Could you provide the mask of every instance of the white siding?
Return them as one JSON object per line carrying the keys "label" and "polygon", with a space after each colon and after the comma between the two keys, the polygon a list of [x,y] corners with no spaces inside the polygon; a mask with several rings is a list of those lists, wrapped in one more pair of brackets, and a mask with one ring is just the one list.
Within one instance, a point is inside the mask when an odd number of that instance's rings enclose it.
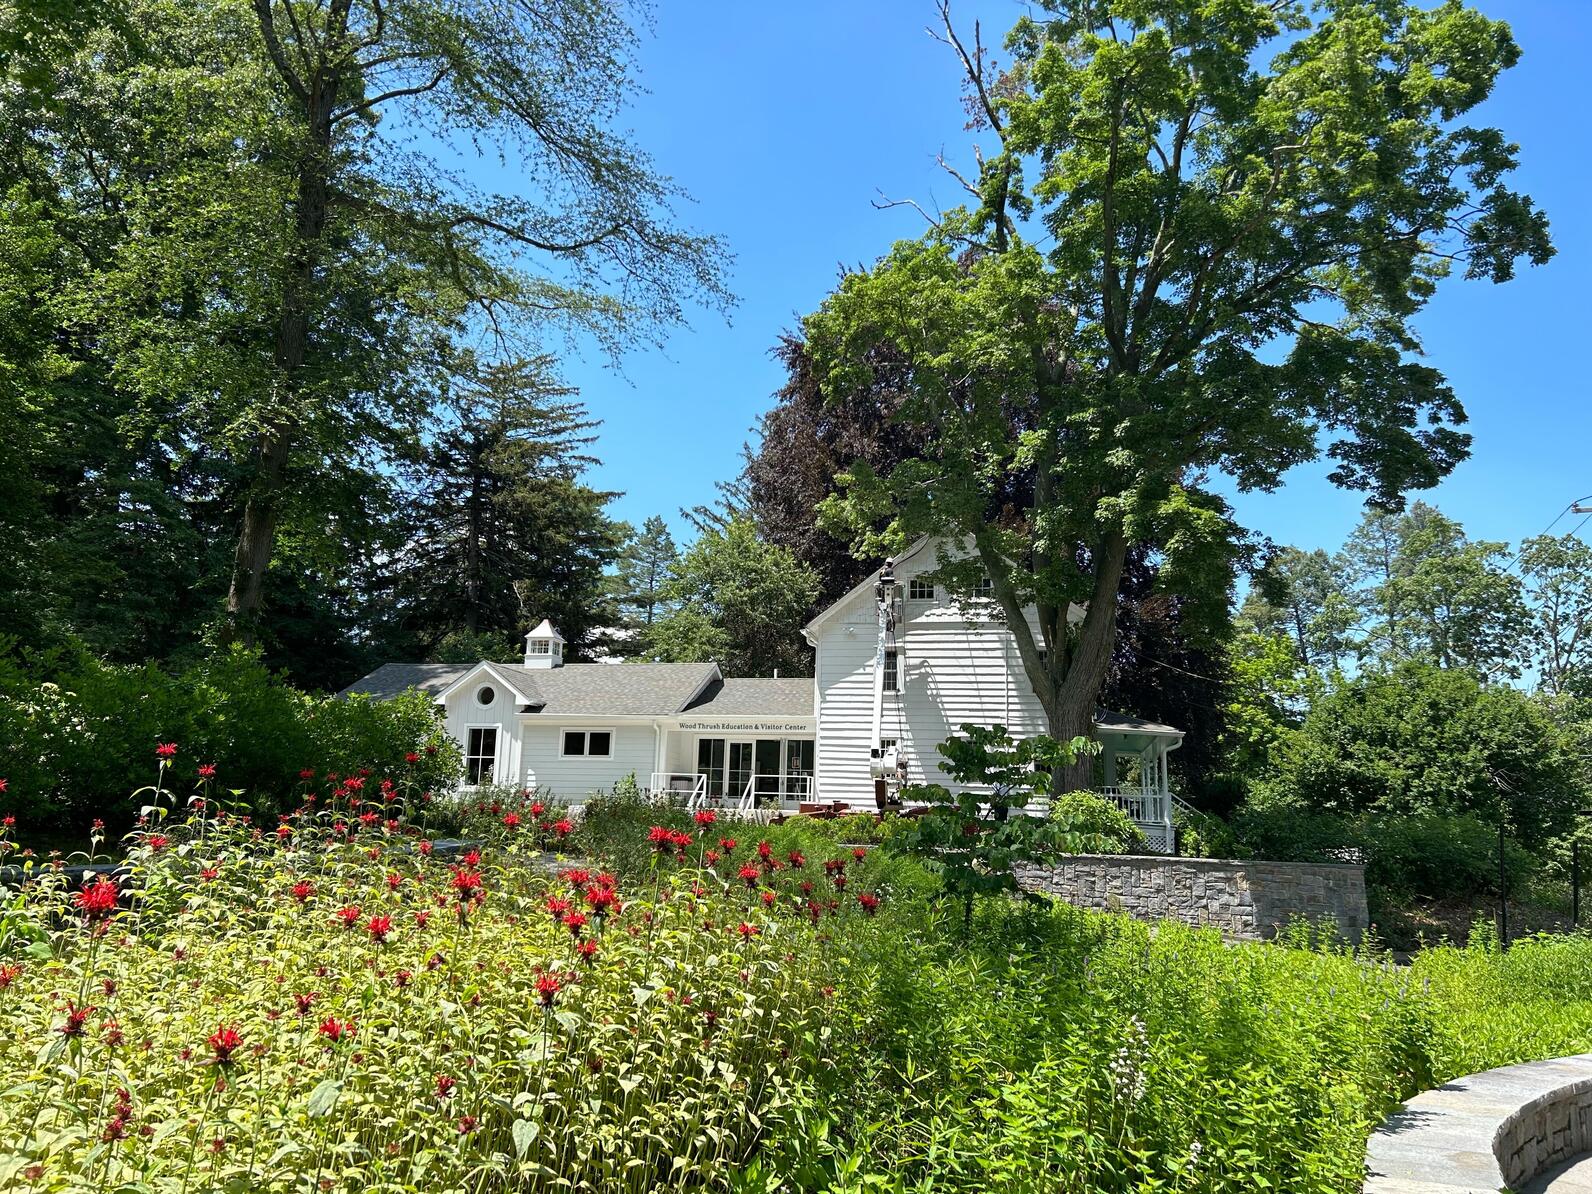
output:
{"label": "white siding", "polygon": [[476,702],[475,694],[481,684],[469,684],[446,702],[445,721],[447,731],[464,749],[468,742],[468,729],[475,726],[492,725],[498,727],[498,756],[495,778],[497,783],[516,784],[521,771],[521,744],[514,698],[495,682],[483,679],[498,691],[492,705],[483,707]]}
{"label": "white siding", "polygon": [[[579,720],[561,722],[550,718],[546,723],[532,719],[523,725],[525,767],[520,782],[525,786],[544,786],[566,801],[578,802],[594,792],[612,787],[615,782],[634,773],[638,781],[645,785],[654,767],[656,736],[653,724],[618,724]],[[560,757],[562,731],[566,729],[604,729],[613,731],[612,754],[610,758]]]}
{"label": "white siding", "polygon": [[[939,767],[938,745],[965,723],[1003,724],[1019,737],[1044,731],[1045,723],[1041,707],[1023,673],[1015,642],[1003,622],[980,619],[978,609],[957,610],[944,600],[942,588],[937,601],[906,602],[905,616],[897,635],[903,692],[885,695],[882,737],[896,738],[906,752],[911,782],[949,782]],[[818,781],[820,799],[866,802],[873,800],[868,758],[872,734],[873,669],[876,647],[876,616],[872,591],[864,591],[819,627],[816,667],[819,692]],[[911,575],[934,567],[933,553],[927,550],[897,573],[904,586]],[[1037,621],[1030,610],[1029,622],[1037,633]]]}

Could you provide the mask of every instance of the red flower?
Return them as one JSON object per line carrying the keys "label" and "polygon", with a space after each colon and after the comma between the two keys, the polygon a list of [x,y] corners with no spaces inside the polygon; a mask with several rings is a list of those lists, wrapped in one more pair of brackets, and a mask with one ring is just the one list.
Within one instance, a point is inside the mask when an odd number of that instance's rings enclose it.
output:
{"label": "red flower", "polygon": [[306,768],[299,771],[299,779],[305,781],[315,778],[315,770]]}
{"label": "red flower", "polygon": [[574,827],[572,822],[566,818],[562,818],[553,824],[552,829],[554,833],[561,837],[565,837],[572,832]]}
{"label": "red flower", "polygon": [[583,869],[568,869],[559,876],[573,888],[578,889],[584,887],[591,879],[590,873]]}
{"label": "red flower", "polygon": [[571,901],[558,897],[549,897],[546,902],[547,910],[555,921],[559,921],[571,908]]}
{"label": "red flower", "polygon": [[453,872],[451,885],[461,902],[465,902],[477,897],[483,889],[483,882],[478,872],[463,868],[456,868]]}
{"label": "red flower", "polygon": [[466,868],[478,868],[482,860],[481,852],[475,849],[471,849],[464,854],[461,858],[462,866]]}
{"label": "red flower", "polygon": [[276,835],[281,842],[285,842],[291,838],[293,831],[292,827],[284,823],[278,826],[276,831]]}
{"label": "red flower", "polygon": [[594,958],[599,951],[599,946],[596,940],[590,939],[585,939],[577,947],[577,952],[583,960],[589,961]]}
{"label": "red flower", "polygon": [[392,918],[385,915],[372,916],[365,927],[373,940],[378,943],[385,943],[392,928]]}
{"label": "red flower", "polygon": [[761,894],[762,903],[767,907],[771,907],[774,903],[776,899],[775,892],[771,890],[764,890]]}
{"label": "red flower", "polygon": [[741,867],[737,876],[751,889],[757,886],[761,874],[757,867],[748,864]]}
{"label": "red flower", "polygon": [[516,829],[521,825],[521,818],[515,813],[511,812],[504,815],[502,822],[505,827],[511,830]]}
{"label": "red flower", "polygon": [[345,928],[350,929],[357,927],[362,917],[361,908],[357,905],[348,905],[338,910],[334,915],[334,920],[340,920]]}
{"label": "red flower", "polygon": [[708,867],[714,867],[720,860],[720,855],[718,851],[711,849],[705,850],[704,861]]}
{"label": "red flower", "polygon": [[156,833],[149,836],[144,840],[152,852],[157,853],[162,851],[170,844],[170,840],[167,836]]}
{"label": "red flower", "polygon": [[402,876],[393,872],[389,872],[386,876],[385,880],[389,890],[396,891],[401,885],[403,881]]}
{"label": "red flower", "polygon": [[852,854],[854,859],[861,861],[866,858],[868,852],[864,847],[853,847]]}
{"label": "red flower", "polygon": [[648,841],[659,852],[664,852],[672,848],[674,843],[674,832],[669,828],[662,826],[652,826],[649,830]]}
{"label": "red flower", "polygon": [[303,904],[315,894],[315,888],[313,884],[307,881],[300,881],[291,888],[291,894],[298,903]]}
{"label": "red flower", "polygon": [[156,751],[157,757],[163,760],[168,760],[174,758],[178,751],[177,743],[171,743],[157,744]]}
{"label": "red flower", "polygon": [[798,850],[792,850],[788,855],[787,859],[789,866],[795,869],[800,869],[804,867],[806,860],[804,854]]}
{"label": "red flower", "polygon": [[561,980],[557,975],[550,973],[544,973],[538,977],[535,986],[540,1004],[545,1008],[551,1008],[562,986]]}
{"label": "red flower", "polygon": [[368,811],[360,814],[358,818],[362,825],[368,828],[380,820],[379,815],[374,812]]}
{"label": "red flower", "polygon": [[199,778],[204,779],[212,779],[216,774],[216,768],[214,764],[206,764],[200,766],[197,771]]}
{"label": "red flower", "polygon": [[119,886],[112,880],[100,874],[94,883],[74,895],[73,899],[89,924],[96,924],[106,919],[115,911],[119,897]]}
{"label": "red flower", "polygon": [[744,941],[760,934],[761,930],[758,926],[745,922],[741,922],[738,926],[736,931]]}
{"label": "red flower", "polygon": [[430,910],[421,910],[414,913],[414,920],[418,928],[425,928],[431,916]]}
{"label": "red flower", "polygon": [[422,840],[418,845],[417,849],[422,856],[427,857],[431,856],[434,848],[433,843],[429,840]]}
{"label": "red flower", "polygon": [[737,845],[737,840],[729,838],[722,838],[719,843],[720,847],[726,856],[734,852]]}
{"label": "red flower", "polygon": [[352,1018],[340,1021],[334,1016],[329,1016],[320,1023],[317,1034],[327,1038],[334,1045],[346,1039],[350,1039],[356,1034],[356,1022]]}
{"label": "red flower", "polygon": [[870,917],[877,911],[880,904],[880,898],[876,894],[869,892],[858,893],[858,903]]}
{"label": "red flower", "polygon": [[545,810],[545,805],[540,801],[531,803],[528,811],[534,818],[540,818]]}
{"label": "red flower", "polygon": [[394,984],[400,989],[406,987],[409,983],[413,975],[413,971],[406,969],[399,969],[394,975]]}
{"label": "red flower", "polygon": [[15,964],[0,964],[0,990],[5,990],[22,975],[22,966]]}
{"label": "red flower", "polygon": [[3,793],[8,790],[9,780],[0,776],[0,793]]}
{"label": "red flower", "polygon": [[456,1085],[456,1080],[449,1076],[440,1074],[436,1076],[436,1098],[443,1099],[449,1097]]}
{"label": "red flower", "polygon": [[306,993],[295,993],[294,998],[297,1016],[301,1018],[306,1017],[309,1013],[313,1004],[318,997],[318,993],[310,992]]}
{"label": "red flower", "polygon": [[204,868],[199,872],[201,880],[205,882],[210,882],[219,877],[220,872],[218,866],[210,866]]}
{"label": "red flower", "polygon": [[572,935],[578,938],[581,934],[587,921],[585,914],[578,911],[571,911],[562,918],[563,925],[570,931]]}
{"label": "red flower", "polygon": [[765,862],[769,861],[772,855],[772,846],[770,842],[763,840],[758,843],[756,850],[759,857]]}
{"label": "red flower", "polygon": [[220,1025],[217,1031],[208,1038],[208,1044],[212,1050],[214,1063],[218,1065],[226,1065],[231,1063],[233,1053],[243,1045],[243,1038],[234,1026]]}
{"label": "red flower", "polygon": [[619,905],[616,894],[612,889],[597,885],[593,885],[585,891],[585,898],[595,915],[601,918],[619,910]]}
{"label": "red flower", "polygon": [[57,1030],[63,1035],[69,1037],[76,1037],[82,1035],[84,1024],[91,1013],[96,1010],[93,1006],[77,1007],[69,1001],[66,1010],[66,1022]]}
{"label": "red flower", "polygon": [[845,891],[848,881],[847,876],[843,873],[837,873],[834,877],[833,882],[837,891]]}
{"label": "red flower", "polygon": [[699,810],[694,815],[694,820],[697,825],[705,827],[714,824],[717,819],[716,813],[711,810]]}
{"label": "red flower", "polygon": [[405,752],[404,759],[407,764],[414,764],[419,762],[420,756],[417,752],[413,751]]}
{"label": "red flower", "polygon": [[475,1116],[465,1115],[458,1118],[457,1125],[459,1134],[464,1135],[473,1132],[477,1125],[478,1121]]}

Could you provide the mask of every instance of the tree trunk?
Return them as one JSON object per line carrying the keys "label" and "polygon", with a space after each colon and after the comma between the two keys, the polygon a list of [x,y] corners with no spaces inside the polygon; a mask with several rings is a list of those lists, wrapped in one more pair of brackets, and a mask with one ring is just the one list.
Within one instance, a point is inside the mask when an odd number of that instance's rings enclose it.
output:
{"label": "tree trunk", "polygon": [[[290,79],[304,107],[306,144],[297,165],[295,233],[292,254],[285,270],[274,348],[275,394],[255,445],[254,462],[237,543],[227,603],[225,639],[251,644],[256,640],[266,574],[274,547],[286,474],[294,443],[293,429],[300,415],[296,400],[306,359],[308,330],[316,273],[320,264],[329,203],[333,112],[341,78],[337,70],[318,70],[312,74],[312,87]],[[332,14],[336,19],[327,32],[324,50],[329,56],[339,51],[346,33],[347,4],[335,4]],[[255,4],[272,47],[276,49],[269,5]]]}

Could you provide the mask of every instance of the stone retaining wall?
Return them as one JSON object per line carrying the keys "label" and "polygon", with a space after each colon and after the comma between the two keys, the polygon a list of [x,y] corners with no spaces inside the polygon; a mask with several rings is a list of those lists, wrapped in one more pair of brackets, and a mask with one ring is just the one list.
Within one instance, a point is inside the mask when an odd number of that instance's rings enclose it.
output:
{"label": "stone retaining wall", "polygon": [[1174,919],[1197,925],[1216,927],[1229,938],[1251,940],[1272,937],[1278,928],[1298,918],[1335,924],[1346,939],[1358,941],[1369,924],[1363,866],[1356,864],[1311,864],[1200,859],[1137,855],[1125,856],[1079,855],[1050,866],[1018,866],[1016,877],[1025,890],[1049,893],[1082,907],[1123,912],[1144,920]]}
{"label": "stone retaining wall", "polygon": [[1454,1080],[1413,1098],[1372,1136],[1367,1151],[1366,1194],[1458,1194],[1519,1188],[1545,1171],[1592,1150],[1592,1053],[1506,1067]]}

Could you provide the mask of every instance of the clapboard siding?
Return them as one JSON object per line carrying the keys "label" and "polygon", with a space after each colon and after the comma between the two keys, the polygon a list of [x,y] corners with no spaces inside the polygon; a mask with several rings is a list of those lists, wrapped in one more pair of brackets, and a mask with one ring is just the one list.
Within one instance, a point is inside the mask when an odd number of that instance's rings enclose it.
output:
{"label": "clapboard siding", "polygon": [[[655,766],[656,736],[652,725],[604,725],[577,722],[544,724],[532,721],[523,726],[526,756],[534,765],[523,774],[520,782],[527,786],[545,787],[564,800],[578,802],[595,792],[611,788],[617,781],[633,774],[644,784]],[[614,733],[612,758],[562,758],[559,753],[561,734],[566,729],[610,729]]]}
{"label": "clapboard siding", "polygon": [[[985,607],[959,608],[943,599],[943,590],[937,590],[938,601],[907,601],[898,635],[903,692],[885,697],[882,737],[898,739],[907,754],[909,781],[950,783],[938,767],[938,746],[964,723],[1006,725],[1015,735],[1031,735],[1045,730],[1043,711],[1024,674],[1013,636],[1003,622],[989,618]],[[816,669],[818,692],[818,788],[821,798],[865,802],[873,799],[868,757],[872,739],[873,669],[876,650],[876,613],[872,593],[858,593],[819,628]],[[909,565],[897,571],[903,585],[918,569]],[[933,567],[933,555],[923,552],[922,571]],[[1029,622],[1037,637],[1037,616],[1029,610]]]}
{"label": "clapboard siding", "polygon": [[469,686],[470,691],[456,693],[446,702],[445,721],[448,733],[465,749],[468,743],[468,730],[474,726],[492,725],[498,728],[498,752],[495,777],[497,782],[505,784],[518,783],[521,771],[522,747],[513,698],[500,690],[492,705],[483,707],[475,699],[475,686]]}

